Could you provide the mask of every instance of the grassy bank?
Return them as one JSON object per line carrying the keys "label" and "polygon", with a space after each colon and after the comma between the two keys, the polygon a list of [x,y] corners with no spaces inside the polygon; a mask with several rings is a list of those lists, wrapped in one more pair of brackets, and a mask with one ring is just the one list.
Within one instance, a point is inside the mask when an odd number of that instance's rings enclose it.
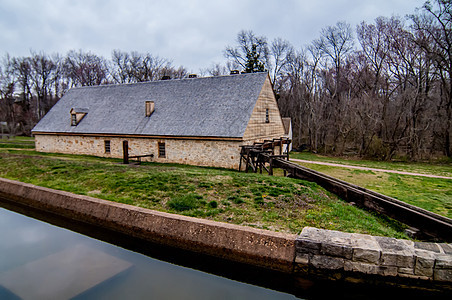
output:
{"label": "grassy bank", "polygon": [[[344,167],[336,167],[305,163],[299,163],[305,166],[334,177],[375,191],[392,197],[442,215],[452,218],[452,180],[448,179],[432,178],[364,170],[348,169]],[[382,169],[403,171],[452,177],[452,165],[450,161],[445,161],[438,163],[413,163],[347,160],[334,157],[328,157],[307,153],[296,153],[291,157],[306,160],[327,162]]]}
{"label": "grassy bank", "polygon": [[119,160],[82,156],[43,154],[32,151],[0,149],[0,177],[12,179],[52,188],[157,210],[283,232],[299,233],[305,225],[328,229],[404,238],[403,229],[398,223],[359,209],[338,199],[315,184],[309,182],[288,178],[255,174],[248,174],[230,170],[196,167],[180,165],[148,163],[140,166],[128,166],[120,164]]}

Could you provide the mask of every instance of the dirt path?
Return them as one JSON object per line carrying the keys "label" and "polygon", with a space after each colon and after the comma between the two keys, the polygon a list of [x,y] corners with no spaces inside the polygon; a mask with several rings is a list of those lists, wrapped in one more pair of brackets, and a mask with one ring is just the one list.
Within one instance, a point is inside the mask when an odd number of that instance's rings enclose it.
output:
{"label": "dirt path", "polygon": [[452,177],[443,176],[427,174],[415,173],[400,171],[384,169],[371,168],[358,166],[354,166],[342,164],[331,163],[314,161],[295,159],[291,158],[290,161],[314,164],[325,165],[336,167],[342,167],[352,169],[366,170],[380,172],[393,173],[405,175],[418,176],[428,177],[432,178],[451,179],[452,181]]}

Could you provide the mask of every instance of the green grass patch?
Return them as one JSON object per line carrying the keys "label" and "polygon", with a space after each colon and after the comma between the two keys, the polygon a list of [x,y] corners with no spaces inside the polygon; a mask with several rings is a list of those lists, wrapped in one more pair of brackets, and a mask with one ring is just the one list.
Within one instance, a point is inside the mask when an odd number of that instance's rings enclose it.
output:
{"label": "green grass patch", "polygon": [[89,156],[38,153],[34,151],[14,150],[0,150],[0,177],[6,178],[112,201],[124,203],[146,208],[213,220],[289,233],[298,233],[306,226],[402,238],[407,238],[403,233],[403,226],[380,216],[358,209],[339,199],[313,183],[289,178],[239,172],[231,170],[172,164],[144,163],[140,166],[121,165],[119,159],[108,159]]}
{"label": "green grass patch", "polygon": [[28,137],[13,137],[9,138],[3,137],[4,138],[0,138],[0,148],[3,149],[34,149],[35,145],[34,138]]}
{"label": "green grass patch", "polygon": [[[448,179],[424,177],[381,172],[349,169],[342,167],[335,167],[323,165],[300,163],[305,166],[331,176],[366,188],[397,199],[447,217],[452,218],[452,180]],[[430,173],[446,176],[451,173],[452,166],[445,164],[437,165],[433,164]],[[414,167],[406,168],[410,171],[415,170],[419,170],[419,165],[423,166],[424,164],[413,163]],[[344,164],[349,162],[344,160],[340,161],[335,157],[336,162]],[[391,162],[386,164],[391,166]],[[388,167],[384,169],[392,169]]]}
{"label": "green grass patch", "polygon": [[344,157],[338,157],[326,156],[305,152],[290,152],[290,158],[314,161],[323,162],[343,164],[357,166],[382,169],[392,170],[435,175],[442,176],[452,177],[452,159],[445,159],[429,162],[415,162],[389,161],[379,161],[355,159]]}
{"label": "green grass patch", "polygon": [[201,202],[203,198],[202,196],[194,193],[191,194],[174,197],[174,198],[167,202],[168,207],[177,211],[185,211],[195,209],[205,203]]}

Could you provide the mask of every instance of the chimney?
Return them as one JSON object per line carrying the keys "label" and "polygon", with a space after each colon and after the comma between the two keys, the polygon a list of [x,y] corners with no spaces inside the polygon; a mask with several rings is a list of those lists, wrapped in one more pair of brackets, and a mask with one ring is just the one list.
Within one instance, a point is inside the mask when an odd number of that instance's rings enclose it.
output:
{"label": "chimney", "polygon": [[145,109],[146,117],[150,117],[153,112],[154,112],[155,108],[155,106],[154,101],[145,101]]}

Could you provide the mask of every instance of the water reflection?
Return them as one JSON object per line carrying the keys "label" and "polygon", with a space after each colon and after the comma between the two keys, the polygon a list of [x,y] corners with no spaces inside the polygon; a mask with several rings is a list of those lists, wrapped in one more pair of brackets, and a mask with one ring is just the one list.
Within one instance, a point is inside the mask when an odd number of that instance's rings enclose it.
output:
{"label": "water reflection", "polygon": [[243,283],[191,269],[182,267],[155,259],[58,227],[0,208],[0,299],[48,299],[50,295],[56,299],[217,299],[296,299],[293,295],[283,293]]}

